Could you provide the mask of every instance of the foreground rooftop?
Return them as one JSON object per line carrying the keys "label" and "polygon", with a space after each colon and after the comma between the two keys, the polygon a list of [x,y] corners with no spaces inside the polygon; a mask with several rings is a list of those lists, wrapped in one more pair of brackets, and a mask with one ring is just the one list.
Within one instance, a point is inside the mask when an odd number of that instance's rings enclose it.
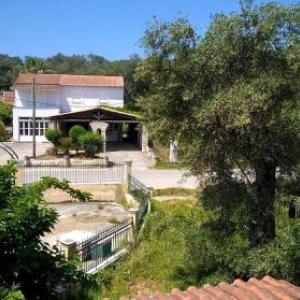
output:
{"label": "foreground rooftop", "polygon": [[[159,292],[152,296],[145,295],[141,295],[135,298],[137,300],[207,300],[296,300],[300,299],[300,288],[293,285],[284,280],[277,280],[269,276],[266,276],[261,280],[253,278],[246,282],[239,279],[235,280],[231,285],[224,282],[219,283],[217,286],[206,285],[199,289],[195,287],[189,287],[185,292],[178,289],[174,289],[169,293]],[[122,300],[128,299],[130,298],[122,298]]]}

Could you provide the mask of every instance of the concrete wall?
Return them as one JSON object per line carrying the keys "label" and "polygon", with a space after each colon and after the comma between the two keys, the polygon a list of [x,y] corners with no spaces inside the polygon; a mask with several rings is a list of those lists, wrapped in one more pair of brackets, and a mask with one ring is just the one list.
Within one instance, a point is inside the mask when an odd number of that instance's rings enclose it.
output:
{"label": "concrete wall", "polygon": [[[70,185],[74,188],[82,191],[91,192],[93,201],[109,201],[109,202],[113,201],[117,202],[121,200],[121,197],[124,197],[126,189],[125,185],[118,184],[120,185]],[[58,189],[50,189],[44,192],[44,197],[48,203],[57,203],[74,201],[70,195],[63,191]]]}
{"label": "concrete wall", "polygon": [[[114,107],[123,107],[124,103],[124,91],[122,87],[89,87],[67,86],[61,86],[57,87],[36,87],[36,108],[57,108],[62,112],[67,112],[79,110],[100,105],[106,105]],[[32,92],[30,87],[24,87],[15,89],[15,107],[32,108]]]}
{"label": "concrete wall", "polygon": [[[32,141],[32,136],[20,136],[19,133],[19,119],[23,117],[24,118],[31,118],[32,116],[32,108],[20,108],[14,107],[13,110],[13,140],[15,141],[30,142]],[[36,116],[39,117],[47,118],[52,115],[58,114],[59,113],[59,109],[55,108],[50,108],[46,109],[38,108],[36,111]],[[43,136],[36,136],[36,141],[39,142],[43,142],[47,139]],[[51,128],[51,124],[49,124],[50,126]]]}
{"label": "concrete wall", "polygon": [[[50,87],[38,88],[37,86],[36,91],[36,107],[39,108],[57,108],[59,109],[61,99],[59,87]],[[27,86],[25,87],[19,88],[15,90],[15,105],[13,106],[17,107],[32,108],[32,92],[31,87]]]}
{"label": "concrete wall", "polygon": [[106,105],[114,107],[123,107],[124,103],[124,99],[123,88],[117,87],[84,87],[66,86],[62,86],[61,89],[61,105],[60,103],[61,112],[65,112],[76,111],[90,108],[101,105]]}

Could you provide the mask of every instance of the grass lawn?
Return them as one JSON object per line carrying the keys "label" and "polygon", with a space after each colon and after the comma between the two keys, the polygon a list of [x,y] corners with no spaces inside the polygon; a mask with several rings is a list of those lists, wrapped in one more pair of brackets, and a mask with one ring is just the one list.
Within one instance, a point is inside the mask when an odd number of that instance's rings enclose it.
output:
{"label": "grass lawn", "polygon": [[172,163],[163,161],[163,160],[158,159],[154,167],[154,169],[180,169],[178,170],[184,169],[184,167],[182,163],[180,162]]}
{"label": "grass lawn", "polygon": [[140,242],[136,248],[128,256],[111,268],[106,270],[100,275],[104,283],[101,298],[108,297],[113,300],[125,295],[136,296],[140,291],[152,293],[158,290],[167,291],[175,287],[186,288],[188,284],[179,275],[184,263],[184,258],[186,246],[185,237],[185,232],[201,220],[201,211],[199,207],[191,201],[169,201],[161,203],[153,201],[153,211],[147,218],[146,225]]}

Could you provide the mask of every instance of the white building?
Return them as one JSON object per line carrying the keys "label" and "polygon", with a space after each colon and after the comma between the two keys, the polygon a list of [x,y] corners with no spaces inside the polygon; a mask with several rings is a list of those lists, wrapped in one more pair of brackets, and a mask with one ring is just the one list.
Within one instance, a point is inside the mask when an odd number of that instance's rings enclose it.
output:
{"label": "white building", "polygon": [[[123,107],[124,103],[124,85],[123,78],[119,76],[101,76],[79,75],[53,74],[33,74],[25,73],[19,75],[13,86],[15,93],[15,99],[13,111],[13,140],[18,141],[32,141],[33,130],[32,125],[32,88],[33,76],[35,79],[36,101],[36,141],[45,141],[44,133],[47,128],[59,125],[65,135],[72,124],[79,123],[89,129],[89,125],[95,113],[100,114],[100,105],[102,115],[104,110],[103,106],[118,107]],[[116,112],[117,116],[108,122],[107,141],[119,141],[117,137],[121,137],[117,133],[120,129],[116,120],[121,113]],[[89,120],[81,118],[78,113],[88,111],[91,113]],[[52,118],[53,116],[60,117],[59,122]],[[72,113],[76,113],[76,119],[72,118]],[[127,120],[124,113],[122,120]],[[67,120],[64,120],[64,116],[68,116]],[[128,117],[130,122],[134,121]],[[138,123],[136,119],[134,125]]]}

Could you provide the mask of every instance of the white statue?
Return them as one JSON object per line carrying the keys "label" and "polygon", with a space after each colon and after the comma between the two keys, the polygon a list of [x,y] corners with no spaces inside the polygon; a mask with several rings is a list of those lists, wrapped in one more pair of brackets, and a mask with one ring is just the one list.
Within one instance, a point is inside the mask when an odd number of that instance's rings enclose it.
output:
{"label": "white statue", "polygon": [[175,140],[171,140],[170,143],[169,158],[169,162],[172,163],[177,162],[178,160],[178,142]]}

